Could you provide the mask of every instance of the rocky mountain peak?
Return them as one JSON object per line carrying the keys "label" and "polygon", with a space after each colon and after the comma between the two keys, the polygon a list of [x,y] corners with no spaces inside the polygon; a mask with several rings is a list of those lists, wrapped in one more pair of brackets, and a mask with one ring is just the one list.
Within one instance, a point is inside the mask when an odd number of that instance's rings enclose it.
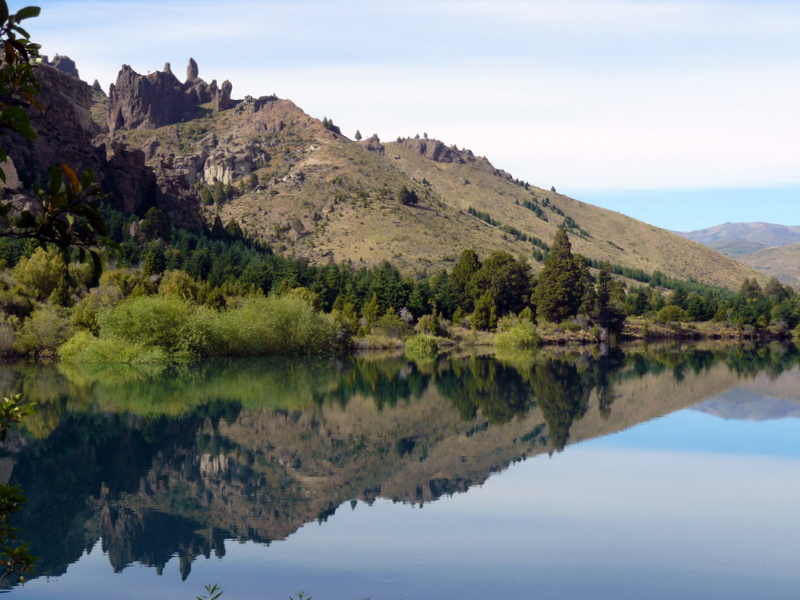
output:
{"label": "rocky mountain peak", "polygon": [[64,56],[56,54],[51,62],[46,55],[42,55],[42,63],[53,67],[78,79],[80,79],[79,73],[75,62],[67,56]]}
{"label": "rocky mountain peak", "polygon": [[224,110],[232,106],[231,96],[232,84],[226,80],[220,88],[214,80],[209,85],[199,77],[199,67],[194,59],[190,59],[187,68],[187,79],[182,84],[172,72],[170,63],[166,63],[163,70],[144,75],[139,74],[128,65],[124,65],[119,73],[115,84],[111,86],[108,105],[108,127],[111,132],[122,128],[133,129],[153,129],[180,122],[194,115],[198,105],[213,102],[215,110]]}

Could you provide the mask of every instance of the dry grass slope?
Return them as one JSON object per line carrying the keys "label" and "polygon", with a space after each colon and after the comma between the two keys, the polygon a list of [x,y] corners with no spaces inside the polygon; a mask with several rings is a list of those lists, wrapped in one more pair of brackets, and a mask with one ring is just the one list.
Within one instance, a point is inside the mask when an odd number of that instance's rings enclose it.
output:
{"label": "dry grass slope", "polygon": [[[122,133],[133,146],[151,149],[149,156],[154,166],[166,155],[198,156],[207,151],[210,141],[231,147],[255,144],[267,153],[269,159],[254,170],[259,185],[219,207],[207,206],[205,216],[210,222],[218,212],[224,223],[235,218],[247,234],[271,244],[276,251],[316,263],[351,261],[357,265],[373,265],[387,258],[406,273],[430,272],[452,265],[463,249],[474,248],[482,257],[497,249],[528,258],[535,272],[542,266],[533,259],[535,246],[502,229],[505,225],[550,244],[557,227],[567,218],[576,224],[570,231],[574,250],[588,257],[650,272],[658,270],[669,276],[737,289],[744,277],[764,278],[745,265],[670,232],[551,191],[519,185],[484,158],[475,157],[468,151],[449,149],[450,163],[420,150],[420,140],[406,140],[384,144],[385,154],[376,153],[330,130],[289,101],[274,99],[255,109],[252,105],[219,113],[200,108],[197,119],[157,130]],[[417,206],[405,206],[397,200],[397,190],[403,186],[415,191],[421,200]],[[468,213],[470,208],[490,215],[499,225],[492,225]],[[425,140],[429,147],[439,142]]]}

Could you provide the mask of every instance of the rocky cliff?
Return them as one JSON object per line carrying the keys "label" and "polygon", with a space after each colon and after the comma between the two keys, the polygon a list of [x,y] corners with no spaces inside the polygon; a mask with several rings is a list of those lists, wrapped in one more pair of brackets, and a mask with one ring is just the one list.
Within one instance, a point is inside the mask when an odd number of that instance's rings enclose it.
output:
{"label": "rocky cliff", "polygon": [[[143,215],[152,206],[163,209],[176,225],[188,228],[202,228],[197,192],[180,172],[162,172],[146,165],[144,152],[106,134],[93,118],[91,111],[96,98],[92,87],[78,78],[76,65],[68,57],[56,56],[52,62],[45,60],[35,71],[42,87],[38,99],[42,110],[31,108],[29,112],[31,122],[39,137],[32,142],[14,134],[9,134],[4,144],[11,161],[3,168],[9,176],[5,189],[9,192],[22,192],[46,180],[50,167],[63,162],[79,172],[91,169],[106,193],[110,194],[115,205],[126,213]],[[191,89],[204,89],[205,84],[197,79]]]}
{"label": "rocky cliff", "polygon": [[217,111],[229,109],[232,104],[231,100],[232,84],[226,80],[220,87],[215,80],[208,84],[199,77],[199,68],[194,59],[190,59],[187,69],[186,81],[181,83],[172,72],[170,63],[166,63],[163,70],[146,75],[140,75],[128,65],[123,65],[117,77],[116,83],[111,85],[108,106],[108,129],[112,132],[119,129],[155,129],[183,121],[195,115],[200,104],[212,103]]}

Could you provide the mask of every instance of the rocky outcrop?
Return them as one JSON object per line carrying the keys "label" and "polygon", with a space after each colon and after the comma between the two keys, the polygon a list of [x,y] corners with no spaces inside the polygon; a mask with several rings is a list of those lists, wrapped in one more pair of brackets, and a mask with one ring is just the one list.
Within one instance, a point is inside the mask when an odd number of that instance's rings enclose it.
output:
{"label": "rocky outcrop", "polygon": [[121,128],[134,129],[154,129],[179,122],[194,115],[198,105],[213,102],[216,110],[225,110],[232,105],[231,94],[233,85],[227,80],[219,88],[215,80],[209,85],[199,77],[199,69],[194,59],[190,59],[187,69],[187,80],[182,84],[172,72],[170,64],[166,63],[164,69],[147,75],[140,75],[128,65],[123,66],[110,90],[108,108],[108,127],[111,132]]}
{"label": "rocky outcrop", "polygon": [[202,229],[203,223],[200,213],[200,206],[201,202],[196,188],[189,184],[185,174],[181,171],[173,168],[160,168],[155,170],[155,175],[158,191],[157,205],[167,216],[174,225],[188,229]]}
{"label": "rocky outcrop", "polygon": [[145,164],[145,155],[141,150],[133,149],[110,136],[105,136],[97,139],[97,148],[102,153],[105,160],[103,167],[103,189],[111,194],[117,207],[127,214],[136,214],[143,215],[148,209],[157,205],[159,191],[156,176],[152,169]]}
{"label": "rocky outcrop", "polygon": [[42,56],[42,63],[53,67],[78,79],[80,79],[79,73],[75,62],[67,56],[57,55],[54,56],[53,61],[49,61],[47,56]]}
{"label": "rocky outcrop", "polygon": [[232,105],[231,95],[232,91],[232,85],[230,81],[225,80],[220,88],[218,88],[215,79],[210,85],[209,89],[216,112],[222,111],[231,107]]}
{"label": "rocky outcrop", "polygon": [[96,172],[100,170],[101,160],[92,147],[92,139],[100,132],[90,113],[93,97],[90,85],[45,63],[36,68],[36,75],[41,85],[41,90],[37,98],[42,110],[32,108],[28,111],[32,127],[38,132],[38,138],[32,142],[10,132],[4,135],[3,145],[13,162],[22,187],[28,188],[48,173],[51,166],[60,163],[67,163],[78,172],[91,167]]}
{"label": "rocky outcrop", "polygon": [[476,158],[471,150],[466,149],[462,150],[458,150],[455,146],[448,147],[441,141],[429,139],[407,139],[401,142],[406,147],[416,150],[421,155],[436,162],[465,164],[469,162],[476,162]]}
{"label": "rocky outcrop", "polygon": [[362,146],[369,151],[378,155],[383,156],[385,155],[385,147],[381,143],[379,137],[374,133],[370,138],[358,143]]}

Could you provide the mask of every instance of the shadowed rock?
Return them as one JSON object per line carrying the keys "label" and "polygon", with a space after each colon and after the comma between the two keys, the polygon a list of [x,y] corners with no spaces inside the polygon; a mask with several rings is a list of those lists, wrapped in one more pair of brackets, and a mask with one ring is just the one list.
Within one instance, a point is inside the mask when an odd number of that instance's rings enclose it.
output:
{"label": "shadowed rock", "polygon": [[111,132],[122,128],[131,129],[154,129],[183,121],[196,113],[198,105],[213,102],[216,110],[224,110],[231,105],[232,84],[226,80],[219,89],[213,81],[211,85],[199,78],[199,69],[195,59],[190,59],[187,69],[187,80],[182,84],[173,74],[169,62],[165,65],[164,70],[145,75],[138,74],[128,65],[124,65],[118,75],[116,83],[111,86],[108,107],[108,127]]}

